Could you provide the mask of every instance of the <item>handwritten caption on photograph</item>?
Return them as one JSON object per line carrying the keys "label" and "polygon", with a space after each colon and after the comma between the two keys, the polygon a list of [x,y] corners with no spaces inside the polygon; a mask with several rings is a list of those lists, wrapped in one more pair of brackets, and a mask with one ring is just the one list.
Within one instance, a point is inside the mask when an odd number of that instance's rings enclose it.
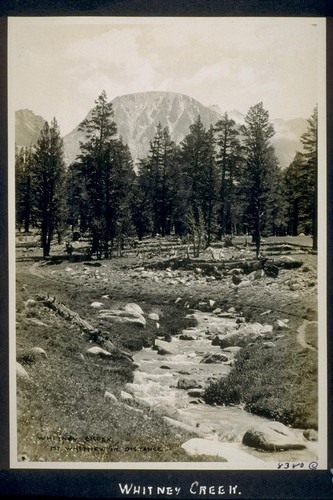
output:
{"label": "handwritten caption on photograph", "polygon": [[[155,498],[161,495],[167,495],[173,498],[178,495],[185,489],[181,487],[171,486],[148,486],[138,485],[131,483],[119,483],[118,485],[120,493],[125,496],[129,496],[131,497],[136,495],[141,496],[149,496]],[[221,496],[226,494],[231,495],[241,495],[241,491],[239,490],[238,485],[203,485],[198,482],[200,481],[194,481],[188,488],[188,493],[194,496],[199,496],[214,495]]]}

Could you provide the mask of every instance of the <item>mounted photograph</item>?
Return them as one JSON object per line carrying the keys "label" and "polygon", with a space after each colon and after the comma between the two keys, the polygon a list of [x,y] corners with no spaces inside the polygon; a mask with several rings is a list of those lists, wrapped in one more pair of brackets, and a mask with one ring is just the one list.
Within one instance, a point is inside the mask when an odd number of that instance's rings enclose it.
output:
{"label": "mounted photograph", "polygon": [[[296,470],[309,471],[327,469],[326,206],[326,105],[325,18],[297,17],[10,17],[8,21],[9,243],[10,267],[10,465],[17,469],[95,469]],[[121,493],[130,496],[134,484],[122,484]],[[193,482],[191,494],[199,493],[200,485]]]}

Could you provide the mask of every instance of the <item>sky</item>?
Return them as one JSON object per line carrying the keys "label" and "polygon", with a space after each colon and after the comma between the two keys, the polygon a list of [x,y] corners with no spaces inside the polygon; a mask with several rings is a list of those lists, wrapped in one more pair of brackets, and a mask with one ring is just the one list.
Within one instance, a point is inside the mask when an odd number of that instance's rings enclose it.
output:
{"label": "sky", "polygon": [[218,105],[222,112],[237,110],[245,115],[250,107],[262,101],[271,118],[291,119],[298,117],[310,118],[314,107],[322,97],[324,76],[325,22],[323,18],[134,18],[85,17],[75,18],[20,18],[9,18],[8,50],[9,64],[9,113],[27,108],[49,121],[56,117],[63,135],[69,133],[86,115],[104,88],[110,101],[118,95],[155,90],[178,92],[191,96],[207,106]]}

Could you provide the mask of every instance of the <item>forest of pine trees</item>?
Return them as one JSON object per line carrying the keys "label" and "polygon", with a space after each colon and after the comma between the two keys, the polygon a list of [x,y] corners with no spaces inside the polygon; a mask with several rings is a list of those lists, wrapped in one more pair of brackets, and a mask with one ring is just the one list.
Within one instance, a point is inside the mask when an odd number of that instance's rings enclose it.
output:
{"label": "forest of pine trees", "polygon": [[181,143],[177,144],[171,139],[169,129],[158,123],[147,157],[141,158],[136,172],[129,149],[117,135],[117,126],[113,119],[112,105],[103,91],[96,101],[90,118],[81,123],[80,130],[86,134],[76,161],[66,168],[63,159],[63,146],[59,128],[55,118],[50,125],[46,122],[35,147],[16,149],[16,220],[18,229],[28,232],[33,228],[39,228],[44,258],[49,255],[52,241],[56,236],[60,244],[64,233],[79,231],[89,236],[91,243],[91,253],[100,258],[109,258],[123,247],[126,238],[136,238],[140,240],[145,236],[164,236],[175,234],[195,243],[196,255],[205,247],[227,235],[250,235],[259,257],[261,236],[309,234],[313,236],[313,247],[317,249],[317,108],[308,121],[308,128],[301,138],[304,152],[297,152],[290,166],[282,172],[270,141],[275,132],[269,121],[269,115],[261,103],[252,106],[247,113],[244,125],[239,126],[226,114],[213,126],[206,130],[199,115]]}

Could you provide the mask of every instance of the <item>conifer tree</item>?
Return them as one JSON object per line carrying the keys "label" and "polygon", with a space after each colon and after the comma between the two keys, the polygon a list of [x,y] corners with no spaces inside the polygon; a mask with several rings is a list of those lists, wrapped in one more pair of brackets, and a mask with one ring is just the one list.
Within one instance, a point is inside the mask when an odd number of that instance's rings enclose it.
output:
{"label": "conifer tree", "polygon": [[133,166],[131,157],[127,146],[123,144],[123,140],[116,137],[117,129],[116,124],[113,119],[114,114],[111,102],[108,102],[106,94],[104,90],[96,100],[90,117],[84,120],[80,125],[80,130],[85,131],[86,141],[80,143],[81,152],[76,163],[83,181],[81,188],[81,212],[86,224],[92,234],[92,243],[91,252],[96,254],[98,258],[110,258],[116,237],[117,243],[121,242],[125,228],[124,221],[128,216],[129,203],[127,203],[130,192],[129,186],[133,180]]}
{"label": "conifer tree", "polygon": [[41,230],[41,245],[43,249],[43,257],[49,256],[52,241],[54,233],[60,226],[63,218],[65,166],[63,160],[63,142],[60,135],[59,127],[54,117],[50,126],[46,121],[35,149],[32,173],[32,181],[35,200],[34,209],[35,220],[40,224]]}
{"label": "conifer tree", "polygon": [[217,150],[217,161],[220,171],[220,195],[219,222],[220,226],[219,233],[220,238],[226,233],[231,233],[233,229],[235,217],[235,178],[237,178],[237,168],[241,162],[241,150],[239,134],[235,121],[229,118],[226,112],[222,119],[217,122],[215,127]]}
{"label": "conifer tree", "polygon": [[256,255],[259,256],[261,240],[261,233],[266,209],[272,171],[277,167],[274,151],[270,143],[270,140],[274,134],[273,126],[270,124],[268,111],[264,110],[263,103],[259,103],[249,109],[245,119],[245,123],[241,128],[244,139],[244,154],[245,162],[244,175],[242,181],[242,187],[245,198],[246,206],[246,214],[248,222],[256,248]]}

